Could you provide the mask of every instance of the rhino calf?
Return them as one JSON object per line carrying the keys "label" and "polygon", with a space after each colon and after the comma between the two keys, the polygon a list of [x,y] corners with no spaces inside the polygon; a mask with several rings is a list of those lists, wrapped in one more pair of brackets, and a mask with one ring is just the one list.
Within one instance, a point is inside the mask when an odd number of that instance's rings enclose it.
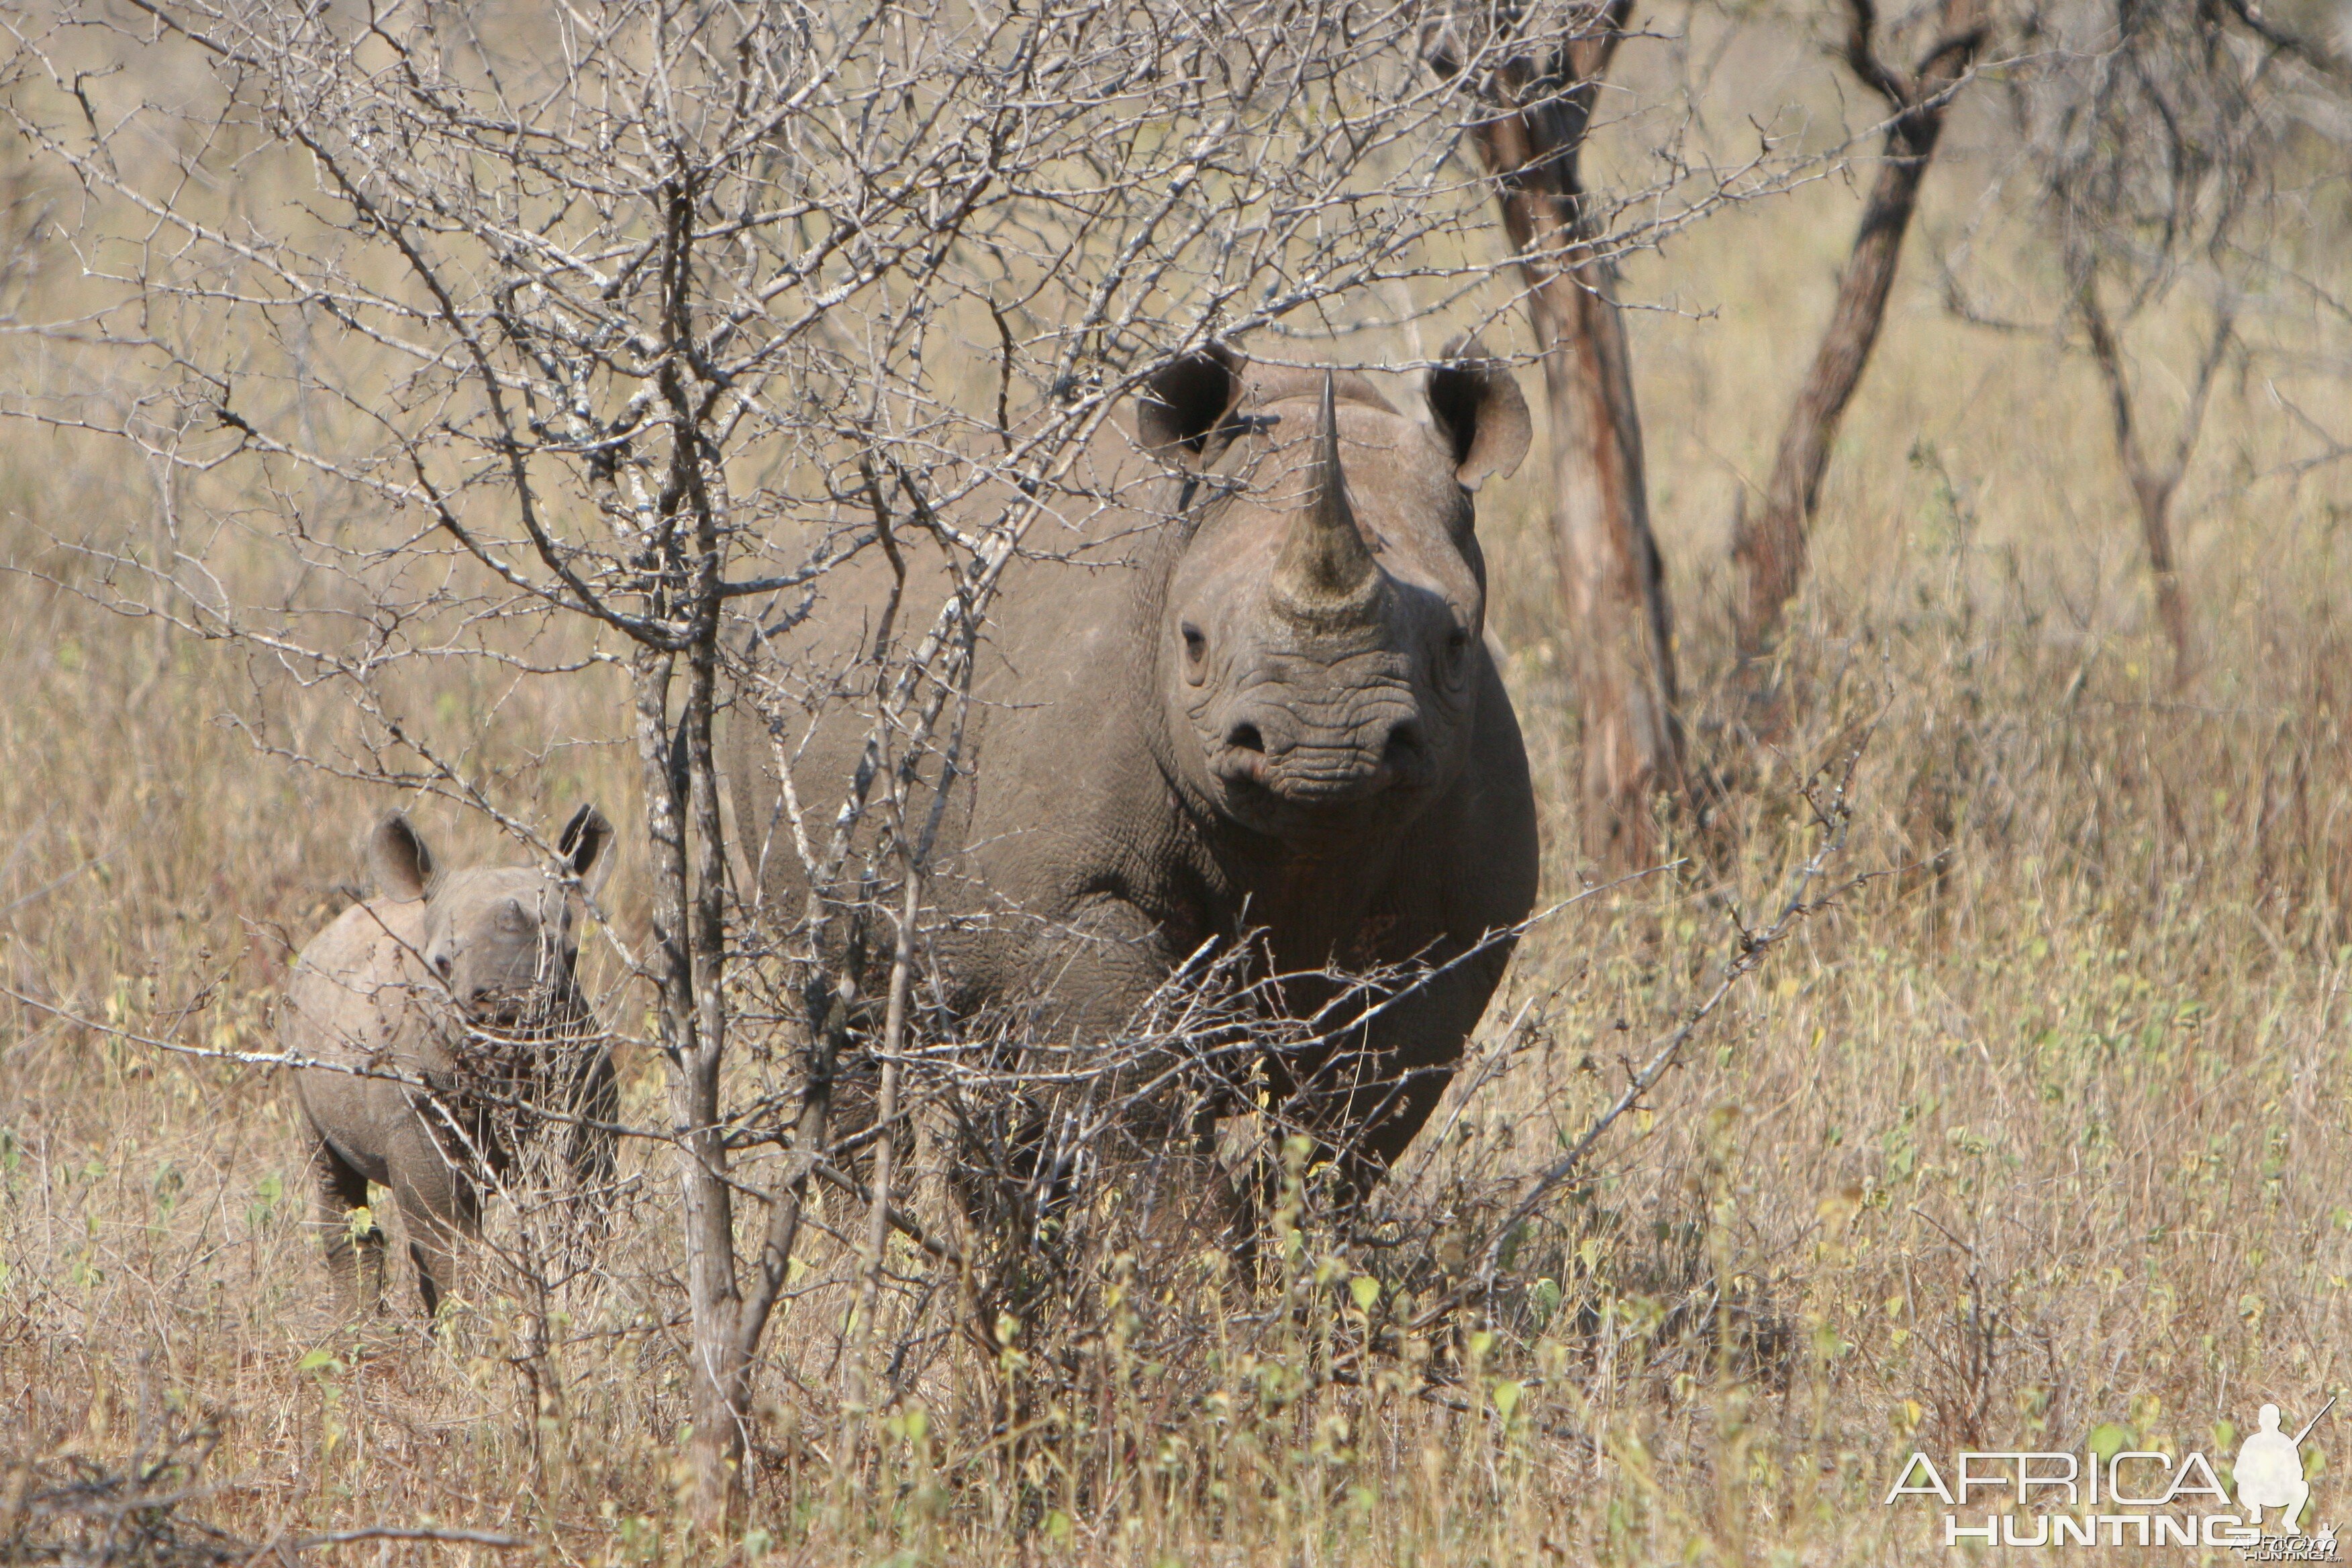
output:
{"label": "rhino calf", "polygon": [[438,870],[424,839],[399,812],[382,818],[367,845],[380,896],[347,910],[303,947],[289,981],[278,1023],[283,1050],[309,1064],[296,1073],[331,1275],[347,1304],[380,1305],[384,1236],[353,1222],[371,1182],[391,1189],[401,1214],[428,1316],[453,1285],[453,1238],[478,1233],[481,1184],[510,1166],[531,1107],[552,1108],[571,1119],[560,1131],[569,1165],[580,1175],[609,1173],[614,1139],[592,1123],[611,1121],[616,1092],[609,1051],[575,977],[579,889],[592,897],[609,870],[612,826],[593,805],[583,805],[561,834],[559,866]]}

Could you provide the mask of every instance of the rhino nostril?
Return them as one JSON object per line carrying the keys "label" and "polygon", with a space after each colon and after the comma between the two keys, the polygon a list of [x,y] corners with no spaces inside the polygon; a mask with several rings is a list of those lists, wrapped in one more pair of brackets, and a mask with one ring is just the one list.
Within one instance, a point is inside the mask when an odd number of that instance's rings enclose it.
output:
{"label": "rhino nostril", "polygon": [[1230,749],[1263,753],[1265,749],[1262,733],[1255,723],[1242,721],[1230,727],[1225,739]]}
{"label": "rhino nostril", "polygon": [[1424,750],[1425,742],[1422,728],[1417,721],[1408,720],[1398,724],[1391,730],[1384,747],[1383,763],[1389,765],[1408,764],[1418,760]]}

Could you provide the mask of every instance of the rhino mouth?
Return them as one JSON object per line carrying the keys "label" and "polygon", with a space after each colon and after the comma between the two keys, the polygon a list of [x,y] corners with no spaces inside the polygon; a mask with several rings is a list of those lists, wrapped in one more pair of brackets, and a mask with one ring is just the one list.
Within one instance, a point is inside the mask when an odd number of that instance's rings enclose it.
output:
{"label": "rhino mouth", "polygon": [[1427,781],[1428,764],[1415,737],[1400,728],[1377,752],[1352,746],[1291,745],[1276,753],[1267,752],[1252,726],[1240,725],[1211,763],[1229,811],[1244,820],[1271,814],[1294,815],[1362,806],[1388,796],[1415,794]]}
{"label": "rhino mouth", "polygon": [[576,987],[533,986],[478,991],[459,1001],[458,1013],[468,1030],[493,1037],[535,1039],[565,1030],[588,1015],[585,1004]]}
{"label": "rhino mouth", "polygon": [[1249,802],[1277,802],[1295,805],[1350,805],[1388,792],[1400,782],[1397,771],[1383,759],[1366,764],[1352,758],[1335,765],[1276,764],[1257,753],[1240,753],[1228,757],[1217,771],[1230,798]]}

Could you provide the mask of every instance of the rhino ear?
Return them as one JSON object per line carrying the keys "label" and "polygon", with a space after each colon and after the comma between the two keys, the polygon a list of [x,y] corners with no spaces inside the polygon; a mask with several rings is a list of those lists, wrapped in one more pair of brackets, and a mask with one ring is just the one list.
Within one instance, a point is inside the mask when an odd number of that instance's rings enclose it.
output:
{"label": "rhino ear", "polygon": [[1178,357],[1153,373],[1145,383],[1137,403],[1137,434],[1146,449],[1170,462],[1197,461],[1242,395],[1244,358],[1230,346],[1213,342],[1198,352]]}
{"label": "rhino ear", "polygon": [[398,901],[423,900],[436,867],[431,850],[403,813],[393,810],[381,819],[368,838],[367,859],[381,891]]}
{"label": "rhino ear", "polygon": [[1507,365],[1487,356],[1475,337],[1464,337],[1447,348],[1442,361],[1429,371],[1424,392],[1436,430],[1454,458],[1458,482],[1473,491],[1489,475],[1508,476],[1523,459],[1532,438],[1530,412]]}
{"label": "rhino ear", "polygon": [[583,804],[570,820],[559,838],[559,850],[568,868],[582,879],[584,889],[592,897],[600,889],[611,869],[614,828],[593,804]]}

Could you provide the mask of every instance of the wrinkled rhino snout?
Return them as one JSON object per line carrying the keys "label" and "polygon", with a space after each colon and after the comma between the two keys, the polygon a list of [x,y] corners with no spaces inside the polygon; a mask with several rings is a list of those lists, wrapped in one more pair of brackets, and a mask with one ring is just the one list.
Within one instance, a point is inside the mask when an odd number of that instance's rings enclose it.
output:
{"label": "wrinkled rhino snout", "polygon": [[1360,741],[1292,740],[1277,725],[1259,717],[1241,717],[1229,723],[1213,769],[1228,789],[1261,790],[1285,803],[1299,805],[1342,805],[1367,799],[1396,786],[1421,784],[1426,772],[1426,740],[1419,719],[1410,713],[1366,727]]}
{"label": "wrinkled rhino snout", "polygon": [[593,1016],[575,983],[520,984],[479,984],[457,999],[461,1018],[470,1027],[500,1033],[533,1035],[561,1032]]}

